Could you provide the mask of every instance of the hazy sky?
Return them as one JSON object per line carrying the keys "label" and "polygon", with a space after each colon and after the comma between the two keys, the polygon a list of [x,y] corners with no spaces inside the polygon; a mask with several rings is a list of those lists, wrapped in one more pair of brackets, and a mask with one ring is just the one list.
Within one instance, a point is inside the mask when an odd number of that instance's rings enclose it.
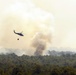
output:
{"label": "hazy sky", "polygon": [[61,47],[59,46],[64,47],[69,47],[76,48],[76,8],[75,10],[76,6],[76,0],[34,0],[37,5],[38,6],[47,11],[53,14],[55,18],[55,24],[56,38],[54,45],[54,46]]}
{"label": "hazy sky", "polygon": [[[19,48],[17,47],[22,48],[24,48],[29,47],[29,43],[32,41],[28,41],[37,33],[35,32],[41,32],[45,34],[45,31],[47,34],[51,33],[55,35],[53,35],[53,40],[51,44],[52,47],[67,47],[76,48],[76,20],[75,22],[76,18],[76,0],[0,0],[0,45],[3,47],[10,47],[15,48],[13,47]],[[17,41],[18,36],[16,36],[13,32],[14,29],[19,32],[23,31],[23,33],[27,36],[23,37],[19,37],[20,39],[20,41]]]}

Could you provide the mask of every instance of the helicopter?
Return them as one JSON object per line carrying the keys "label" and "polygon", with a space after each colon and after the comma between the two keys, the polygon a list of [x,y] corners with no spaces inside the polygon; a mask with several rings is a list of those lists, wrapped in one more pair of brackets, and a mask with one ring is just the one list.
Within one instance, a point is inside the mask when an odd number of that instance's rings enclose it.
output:
{"label": "helicopter", "polygon": [[[13,31],[14,33],[20,36],[24,36],[21,31],[19,34],[17,31],[16,33],[14,29]],[[19,40],[19,38],[16,39]]]}
{"label": "helicopter", "polygon": [[14,29],[14,33],[20,36],[25,36],[21,33],[23,32],[19,33],[15,32],[15,31]]}

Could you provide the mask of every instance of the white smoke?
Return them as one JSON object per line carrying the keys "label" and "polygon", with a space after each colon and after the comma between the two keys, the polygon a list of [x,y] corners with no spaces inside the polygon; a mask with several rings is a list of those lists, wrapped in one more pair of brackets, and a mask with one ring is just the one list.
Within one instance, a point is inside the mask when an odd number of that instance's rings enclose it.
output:
{"label": "white smoke", "polygon": [[[52,37],[54,33],[53,34],[54,28],[54,18],[52,14],[45,11],[37,7],[35,7],[37,6],[33,4],[31,0],[26,0],[24,3],[20,1],[16,1],[12,4],[10,4],[4,8],[2,12],[1,18],[0,22],[1,21],[0,25],[2,29],[1,28],[0,32],[2,35],[0,39],[0,45],[5,48],[11,48],[16,49],[14,48],[18,49],[16,48],[21,49],[26,49],[21,51],[23,51],[25,55],[26,54],[33,55],[35,51],[35,53],[36,55],[38,51],[38,55],[42,55],[43,54],[43,50],[46,50],[49,46],[50,44],[51,46]],[[20,37],[14,34],[13,32],[14,28],[17,32],[19,32],[23,31],[24,36],[25,35],[24,37]],[[20,38],[20,40],[18,41],[15,39]],[[20,50],[19,52],[21,52]]]}

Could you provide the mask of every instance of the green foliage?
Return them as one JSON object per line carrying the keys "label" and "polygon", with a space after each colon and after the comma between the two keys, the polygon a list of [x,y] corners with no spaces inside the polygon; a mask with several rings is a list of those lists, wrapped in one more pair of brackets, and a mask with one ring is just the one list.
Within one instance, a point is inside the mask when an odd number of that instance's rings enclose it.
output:
{"label": "green foliage", "polygon": [[68,56],[70,55],[66,56],[68,55],[62,56],[64,55],[60,56],[55,56],[49,55],[51,56],[28,56],[24,55],[22,56],[18,56],[14,54],[12,54],[2,55],[4,54],[0,55],[0,75],[76,75],[76,55],[72,55]]}

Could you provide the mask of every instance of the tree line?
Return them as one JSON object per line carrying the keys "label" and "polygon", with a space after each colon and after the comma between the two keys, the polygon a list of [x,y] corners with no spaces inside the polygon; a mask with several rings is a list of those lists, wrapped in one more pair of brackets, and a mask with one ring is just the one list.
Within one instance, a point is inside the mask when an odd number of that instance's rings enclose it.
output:
{"label": "tree line", "polygon": [[13,53],[11,54],[0,54],[0,75],[76,75],[76,54],[71,54],[73,55],[69,54],[63,54],[59,56],[50,55],[40,56],[26,56],[28,55],[17,56],[17,55]]}

